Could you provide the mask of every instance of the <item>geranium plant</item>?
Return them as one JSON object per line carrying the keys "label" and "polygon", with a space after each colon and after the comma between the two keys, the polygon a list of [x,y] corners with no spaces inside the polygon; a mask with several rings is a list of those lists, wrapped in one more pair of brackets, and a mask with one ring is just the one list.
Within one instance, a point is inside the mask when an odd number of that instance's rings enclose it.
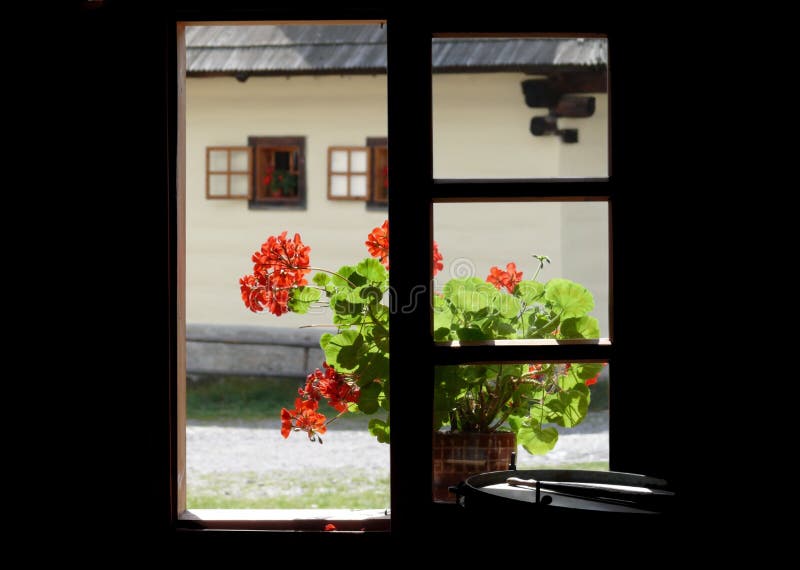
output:
{"label": "geranium plant", "polygon": [[[287,437],[294,431],[304,431],[311,441],[320,441],[329,424],[345,413],[375,414],[380,408],[389,412],[389,307],[382,301],[388,289],[389,250],[388,221],[370,233],[365,244],[371,257],[333,271],[311,266],[310,249],[296,233],[291,240],[285,231],[277,236],[270,236],[253,255],[254,272],[239,279],[243,302],[253,312],[268,311],[278,317],[287,312],[305,313],[321,302],[331,307],[335,332],[324,333],[319,340],[327,362],[308,375],[305,385],[300,387],[293,408],[281,410],[282,436]],[[554,447],[559,434],[554,426],[573,427],[585,418],[590,400],[589,386],[594,383],[602,365],[585,363],[577,364],[504,364],[437,367],[433,429],[449,424],[451,430],[468,432],[515,431],[519,443],[532,453],[545,453]],[[535,255],[538,267],[533,278],[527,281],[512,261],[503,269],[494,266],[485,280],[473,277],[451,279],[433,299],[435,341],[473,341],[491,339],[563,339],[596,338],[600,335],[597,319],[588,315],[595,303],[587,288],[566,279],[552,279],[544,284],[536,280],[549,258]],[[390,440],[389,413],[385,419],[373,418],[369,423],[369,431],[382,443]],[[432,274],[443,269],[443,258],[434,242]],[[311,283],[305,278],[314,271]],[[324,400],[328,408],[319,407]]]}

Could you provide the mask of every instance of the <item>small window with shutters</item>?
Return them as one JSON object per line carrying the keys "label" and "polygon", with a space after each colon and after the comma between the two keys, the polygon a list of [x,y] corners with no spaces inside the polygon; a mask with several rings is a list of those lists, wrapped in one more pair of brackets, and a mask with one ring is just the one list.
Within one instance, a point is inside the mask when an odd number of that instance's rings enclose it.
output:
{"label": "small window with shutters", "polygon": [[370,193],[371,158],[370,147],[328,147],[328,198],[334,200],[353,200],[368,201]]}
{"label": "small window with shutters", "polygon": [[253,191],[249,206],[254,209],[266,207],[305,207],[306,199],[305,156],[305,137],[248,137],[254,156]]}
{"label": "small window with shutters", "polygon": [[385,137],[368,137],[367,144],[371,151],[372,175],[370,185],[370,199],[367,206],[375,205],[385,207],[388,205],[388,192],[389,188],[388,165],[388,139]]}
{"label": "small window with shutters", "polygon": [[227,147],[206,147],[206,199],[248,199],[252,192],[252,155],[250,147],[244,146],[231,146]]}

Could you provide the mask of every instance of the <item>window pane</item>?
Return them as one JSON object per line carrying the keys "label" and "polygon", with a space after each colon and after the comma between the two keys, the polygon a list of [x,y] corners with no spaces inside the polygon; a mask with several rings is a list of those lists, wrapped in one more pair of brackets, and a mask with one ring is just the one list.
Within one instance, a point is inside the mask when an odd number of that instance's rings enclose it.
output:
{"label": "window pane", "polygon": [[209,177],[209,192],[211,196],[227,196],[227,175],[219,175],[211,174]]}
{"label": "window pane", "polygon": [[244,175],[231,175],[231,196],[248,196],[248,176]]}
{"label": "window pane", "polygon": [[609,336],[609,318],[608,207],[606,202],[529,202],[521,203],[434,203],[434,235],[444,266],[435,277],[434,329],[437,341],[507,338],[601,338]]}
{"label": "window pane", "polygon": [[607,76],[608,54],[607,39],[596,38],[434,38],[433,43],[433,155],[434,178],[535,178],[608,177],[608,99]]}
{"label": "window pane", "polygon": [[[284,282],[275,286],[274,304],[259,312],[249,310],[242,298],[239,279],[255,276],[252,256],[271,237],[277,239],[285,229],[289,241],[297,234],[309,248],[309,265],[335,272],[371,257],[365,241],[386,220],[386,211],[369,210],[360,201],[328,200],[329,146],[357,145],[368,137],[387,135],[386,74],[327,70],[368,50],[377,66],[385,60],[386,25],[187,26],[186,31],[186,274],[186,364],[187,368],[186,495],[188,509],[309,509],[292,517],[319,518],[319,509],[386,509],[389,505],[389,447],[368,431],[369,422],[383,426],[382,441],[388,437],[386,398],[375,394],[375,381],[364,386],[358,414],[353,408],[327,427],[327,431],[313,441],[302,431],[282,435],[282,409],[295,410],[299,389],[305,389],[307,377],[326,361],[347,368],[320,348],[323,333],[365,332],[376,324],[350,325],[358,316],[333,314],[312,270],[307,276],[308,286],[283,307]],[[205,200],[208,149],[224,145],[252,148],[252,177],[237,172],[230,177],[231,196],[244,195],[250,182],[255,200]],[[339,172],[332,181],[333,194],[342,199],[348,196],[349,153],[339,151],[335,157]],[[197,67],[239,60],[241,73],[254,72],[246,81],[236,81],[233,72],[197,73]],[[289,81],[284,73],[259,76],[259,70],[295,61]],[[388,376],[388,365],[372,353],[371,379]],[[236,150],[232,156],[232,170],[246,170],[248,153]],[[317,411],[332,421],[340,409],[321,399]],[[216,172],[213,182],[216,194],[226,195],[227,177]],[[376,334],[367,342],[386,342],[386,334]],[[364,193],[363,180],[355,180],[354,191]],[[336,395],[347,393],[347,386],[336,383]],[[379,272],[374,263],[366,263],[373,277]],[[279,317],[269,310],[290,309]],[[228,171],[225,154],[219,168]],[[377,312],[388,319],[388,307]]]}
{"label": "window pane", "polygon": [[352,172],[367,172],[367,151],[351,151],[350,155],[351,159],[350,170]]}
{"label": "window pane", "polygon": [[601,363],[545,363],[523,364],[500,363],[488,365],[443,366],[435,369],[434,408],[433,477],[434,501],[453,501],[455,496],[446,489],[477,473],[508,470],[515,451],[517,469],[573,469],[608,470],[609,452],[609,367]]}
{"label": "window pane", "polygon": [[248,159],[249,153],[246,151],[231,151],[231,170],[241,172],[247,172],[248,168]]}
{"label": "window pane", "polygon": [[331,195],[338,197],[346,197],[348,194],[347,185],[348,181],[348,177],[345,175],[331,175]]}
{"label": "window pane", "polygon": [[367,176],[363,175],[352,175],[351,178],[351,196],[356,197],[367,197]]}
{"label": "window pane", "polygon": [[349,152],[345,151],[338,150],[331,153],[331,172],[339,172],[346,173],[348,170],[348,153]]}
{"label": "window pane", "polygon": [[228,170],[228,155],[227,151],[209,151],[209,170],[213,172],[217,172],[221,171],[224,172]]}

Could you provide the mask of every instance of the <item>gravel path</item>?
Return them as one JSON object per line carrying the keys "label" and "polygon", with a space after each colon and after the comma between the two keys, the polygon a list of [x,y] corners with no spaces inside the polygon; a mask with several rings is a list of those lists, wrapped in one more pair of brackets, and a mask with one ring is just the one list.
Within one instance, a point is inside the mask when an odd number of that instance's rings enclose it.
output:
{"label": "gravel path", "polygon": [[[388,474],[389,446],[377,443],[365,430],[341,429],[332,428],[323,438],[324,444],[311,443],[301,434],[292,434],[286,441],[281,437],[278,422],[252,422],[224,425],[190,421],[187,427],[187,467],[189,479],[209,473],[265,472],[274,471],[285,472],[312,470],[317,468],[348,469],[355,467],[376,475]],[[563,430],[555,449],[545,456],[532,456],[520,447],[517,462],[519,467],[531,468],[589,461],[608,461],[608,413],[593,413],[580,425],[570,430]]]}

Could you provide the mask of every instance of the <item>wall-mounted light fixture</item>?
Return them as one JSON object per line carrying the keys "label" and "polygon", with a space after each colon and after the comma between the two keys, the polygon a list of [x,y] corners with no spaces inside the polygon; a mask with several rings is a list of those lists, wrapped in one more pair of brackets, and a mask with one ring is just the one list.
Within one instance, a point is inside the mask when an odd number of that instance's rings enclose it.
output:
{"label": "wall-mounted light fixture", "polygon": [[564,95],[556,84],[548,79],[532,79],[521,82],[526,104],[530,107],[546,107],[549,111],[547,116],[541,116],[533,117],[530,124],[530,132],[535,136],[559,135],[564,143],[578,143],[578,129],[558,129],[557,118],[561,117],[576,118],[584,118],[591,117],[595,111],[595,98],[591,96]]}

